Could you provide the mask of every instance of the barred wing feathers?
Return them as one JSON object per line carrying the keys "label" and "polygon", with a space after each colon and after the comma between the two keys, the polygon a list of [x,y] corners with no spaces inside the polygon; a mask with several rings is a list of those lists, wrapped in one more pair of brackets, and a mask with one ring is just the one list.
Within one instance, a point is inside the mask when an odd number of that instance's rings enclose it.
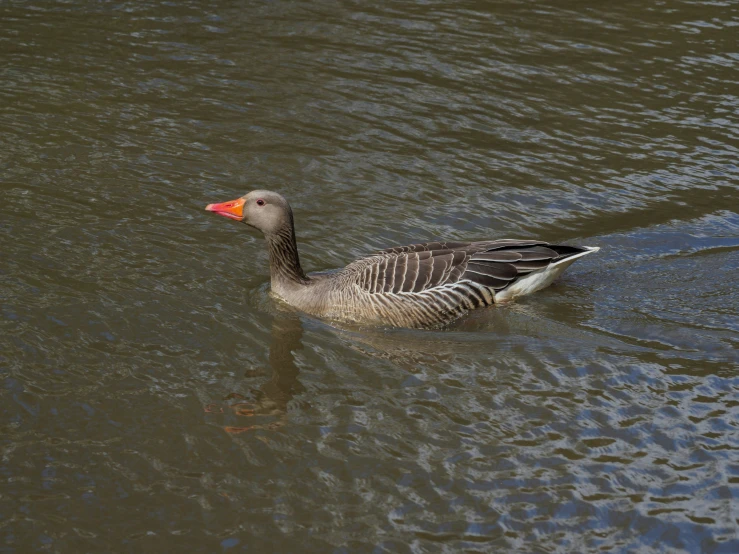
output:
{"label": "barred wing feathers", "polygon": [[543,241],[505,239],[501,240],[470,242],[429,242],[389,248],[350,264],[344,271],[347,278],[361,289],[371,294],[421,293],[457,283],[470,283],[498,291],[504,289],[520,278],[534,271],[548,267],[552,263],[587,250],[583,248],[548,244]]}

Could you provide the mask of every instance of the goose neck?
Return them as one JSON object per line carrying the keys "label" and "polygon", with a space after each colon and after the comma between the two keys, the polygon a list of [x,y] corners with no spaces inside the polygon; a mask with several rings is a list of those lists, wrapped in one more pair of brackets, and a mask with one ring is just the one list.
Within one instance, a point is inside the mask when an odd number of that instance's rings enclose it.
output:
{"label": "goose neck", "polygon": [[275,232],[265,235],[269,249],[270,270],[272,286],[277,289],[298,285],[306,285],[310,279],[305,275],[300,265],[299,256],[294,231],[291,226],[286,226]]}

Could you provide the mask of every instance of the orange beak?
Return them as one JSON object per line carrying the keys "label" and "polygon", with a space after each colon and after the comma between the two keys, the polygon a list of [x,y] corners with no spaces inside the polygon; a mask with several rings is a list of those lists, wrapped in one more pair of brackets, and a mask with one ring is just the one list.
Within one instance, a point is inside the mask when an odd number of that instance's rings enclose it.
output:
{"label": "orange beak", "polygon": [[243,208],[246,200],[240,197],[239,199],[227,202],[211,204],[208,204],[205,209],[216,213],[225,217],[239,221],[243,219]]}

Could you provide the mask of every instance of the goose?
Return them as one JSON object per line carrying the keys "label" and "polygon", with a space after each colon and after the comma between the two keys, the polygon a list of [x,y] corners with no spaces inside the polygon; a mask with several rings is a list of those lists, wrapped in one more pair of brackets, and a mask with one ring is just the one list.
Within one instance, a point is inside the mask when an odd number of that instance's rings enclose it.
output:
{"label": "goose", "polygon": [[206,210],[261,230],[267,242],[272,293],[288,304],[312,316],[353,323],[410,328],[432,328],[444,326],[472,310],[512,300],[547,287],[578,258],[598,251],[600,247],[583,247],[549,244],[543,241],[507,239],[472,241],[438,241],[391,247],[359,259],[335,272],[306,275],[301,267],[295,235],[293,212],[287,200],[281,194],[265,190],[255,190],[236,200],[206,205]]}

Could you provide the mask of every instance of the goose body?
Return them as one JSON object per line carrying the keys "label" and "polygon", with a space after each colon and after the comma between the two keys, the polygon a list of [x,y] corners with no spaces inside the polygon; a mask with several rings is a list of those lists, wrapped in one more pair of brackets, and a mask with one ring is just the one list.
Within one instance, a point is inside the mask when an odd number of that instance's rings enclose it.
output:
{"label": "goose body", "polygon": [[400,327],[425,328],[442,326],[460,317],[471,310],[511,300],[547,287],[578,258],[600,250],[596,247],[580,247],[549,244],[543,241],[506,239],[468,242],[429,242],[389,248],[355,261],[341,270],[327,274],[305,275],[300,266],[295,236],[292,212],[286,200],[276,193],[259,189],[235,201],[208,205],[205,209],[246,223],[263,231],[269,247],[272,292],[289,304],[311,315],[338,320]]}

